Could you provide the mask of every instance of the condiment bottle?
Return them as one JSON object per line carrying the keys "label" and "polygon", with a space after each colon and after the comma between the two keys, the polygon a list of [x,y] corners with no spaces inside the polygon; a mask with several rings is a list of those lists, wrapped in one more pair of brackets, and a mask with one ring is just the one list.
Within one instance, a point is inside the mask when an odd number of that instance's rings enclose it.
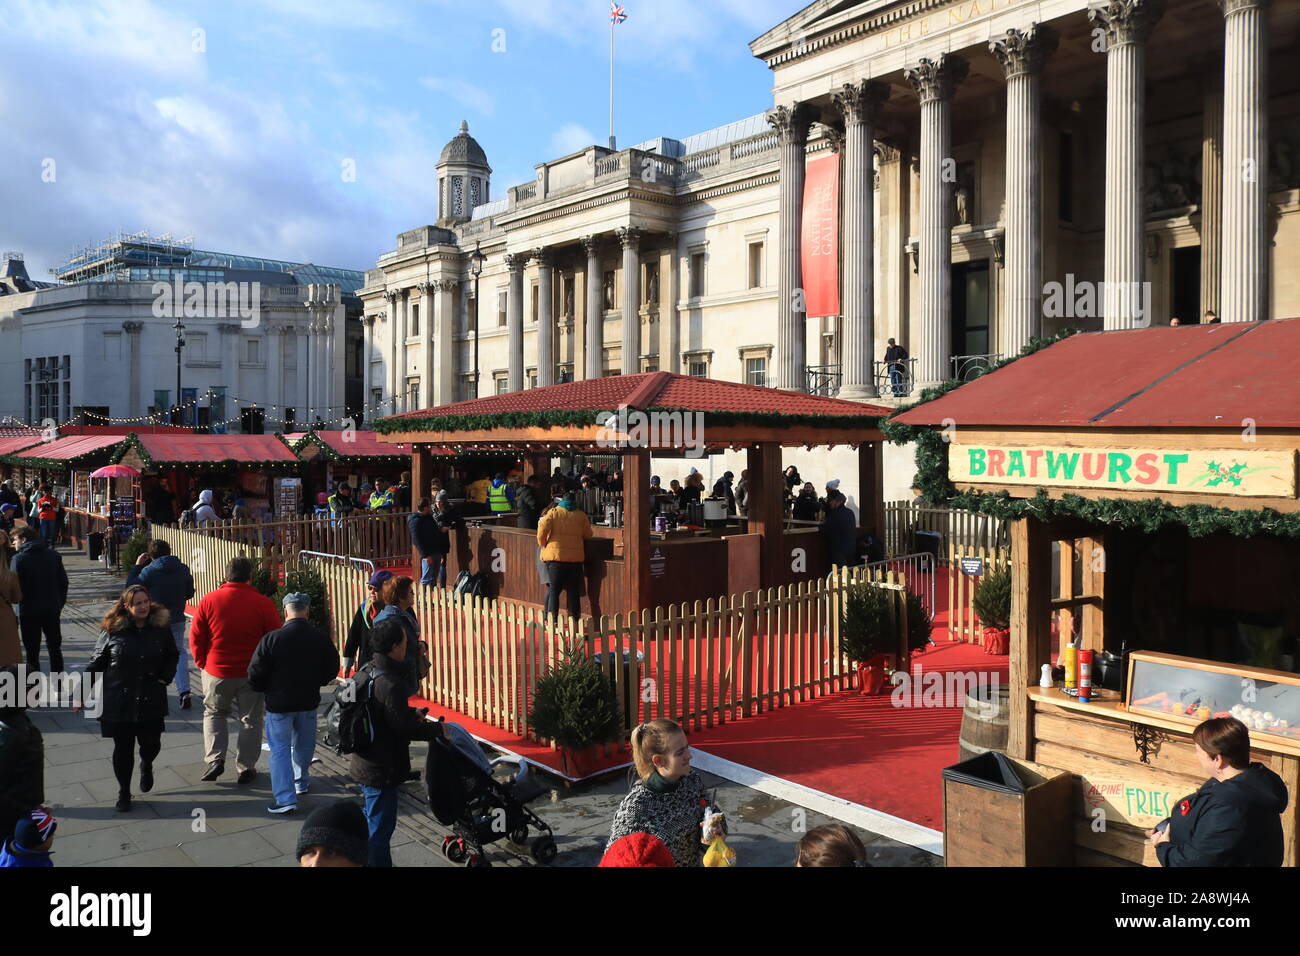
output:
{"label": "condiment bottle", "polygon": [[1077,687],[1077,659],[1078,649],[1073,644],[1069,644],[1062,648],[1061,655],[1063,659],[1065,668],[1065,686],[1068,690]]}
{"label": "condiment bottle", "polygon": [[1091,650],[1084,649],[1078,651],[1078,700],[1082,702],[1090,702],[1092,684],[1091,677],[1093,654]]}

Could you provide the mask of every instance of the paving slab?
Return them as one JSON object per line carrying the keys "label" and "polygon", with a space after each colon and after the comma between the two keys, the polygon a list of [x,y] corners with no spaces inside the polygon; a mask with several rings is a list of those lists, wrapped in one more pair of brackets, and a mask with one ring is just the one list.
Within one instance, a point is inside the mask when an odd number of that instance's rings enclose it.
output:
{"label": "paving slab", "polygon": [[97,863],[126,855],[135,855],[139,850],[121,825],[75,834],[66,834],[61,826],[57,833],[54,846],[56,866],[73,866]]}
{"label": "paving slab", "polygon": [[199,866],[230,867],[243,865],[280,856],[283,853],[254,830],[230,834],[223,834],[221,839],[210,839],[184,845],[180,849]]}

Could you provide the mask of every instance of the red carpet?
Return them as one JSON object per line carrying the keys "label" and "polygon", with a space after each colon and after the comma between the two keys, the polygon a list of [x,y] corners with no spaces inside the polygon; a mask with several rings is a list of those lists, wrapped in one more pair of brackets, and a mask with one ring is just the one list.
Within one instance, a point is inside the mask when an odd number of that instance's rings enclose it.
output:
{"label": "red carpet", "polygon": [[[867,697],[854,692],[840,694],[690,735],[690,745],[708,753],[936,830],[943,830],[941,769],[957,762],[962,707],[895,706],[890,695]],[[1008,657],[986,655],[981,646],[943,641],[936,632],[940,644],[914,659],[911,674],[973,672],[990,681],[995,673],[999,682],[1006,682]]]}

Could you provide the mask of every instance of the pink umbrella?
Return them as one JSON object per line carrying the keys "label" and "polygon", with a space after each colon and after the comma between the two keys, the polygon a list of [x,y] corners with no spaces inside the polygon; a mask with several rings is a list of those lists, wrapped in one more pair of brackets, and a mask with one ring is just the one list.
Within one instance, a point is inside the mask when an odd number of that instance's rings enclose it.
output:
{"label": "pink umbrella", "polygon": [[126,465],[115,464],[102,467],[93,472],[88,477],[92,479],[99,478],[137,477],[141,474],[138,470]]}

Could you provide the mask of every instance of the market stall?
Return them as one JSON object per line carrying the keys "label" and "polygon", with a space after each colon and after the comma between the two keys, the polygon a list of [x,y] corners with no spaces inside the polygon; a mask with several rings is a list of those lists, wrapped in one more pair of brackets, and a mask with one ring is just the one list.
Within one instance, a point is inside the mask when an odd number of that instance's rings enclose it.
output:
{"label": "market stall", "polygon": [[[906,412],[892,421],[917,430],[920,490],[931,501],[1012,519],[1013,587],[1008,754],[1074,774],[1074,859],[1079,865],[1158,864],[1142,832],[1173,812],[1175,803],[1205,782],[1189,737],[1198,722],[1230,713],[1251,728],[1252,756],[1282,776],[1291,800],[1283,818],[1286,865],[1295,865],[1300,766],[1300,511],[1295,463],[1300,441],[1300,384],[1292,359],[1300,350],[1300,321],[1146,329],[1074,335]],[[1090,657],[1094,689],[1080,695],[1078,661]]]}
{"label": "market stall", "polygon": [[[405,446],[379,441],[375,432],[347,429],[335,431],[328,430],[291,433],[282,436],[284,442],[305,464],[302,476],[302,498],[309,505],[314,505],[322,493],[329,495],[340,483],[347,482],[352,489],[360,489],[363,484],[373,484],[376,479],[383,479],[391,485],[396,485],[402,473],[410,468],[410,450]],[[297,517],[277,512],[277,518]]]}
{"label": "market stall", "polygon": [[[595,614],[636,610],[785,585],[821,577],[828,569],[823,541],[816,528],[788,528],[784,516],[783,447],[855,446],[859,454],[859,481],[877,527],[883,527],[879,419],[886,409],[852,402],[660,372],[575,382],[453,404],[379,420],[376,425],[383,441],[411,443],[414,487],[425,487],[435,448],[452,448],[456,454],[512,452],[523,461],[525,473],[551,474],[551,460],[585,454],[618,455],[624,475],[623,500],[587,544],[583,612]],[[750,505],[747,519],[724,515],[670,532],[650,500],[650,457],[716,453],[731,449],[748,451]],[[545,593],[537,568],[536,532],[515,526],[509,514],[455,535],[448,573],[469,570],[488,574],[492,594],[541,605]]]}

